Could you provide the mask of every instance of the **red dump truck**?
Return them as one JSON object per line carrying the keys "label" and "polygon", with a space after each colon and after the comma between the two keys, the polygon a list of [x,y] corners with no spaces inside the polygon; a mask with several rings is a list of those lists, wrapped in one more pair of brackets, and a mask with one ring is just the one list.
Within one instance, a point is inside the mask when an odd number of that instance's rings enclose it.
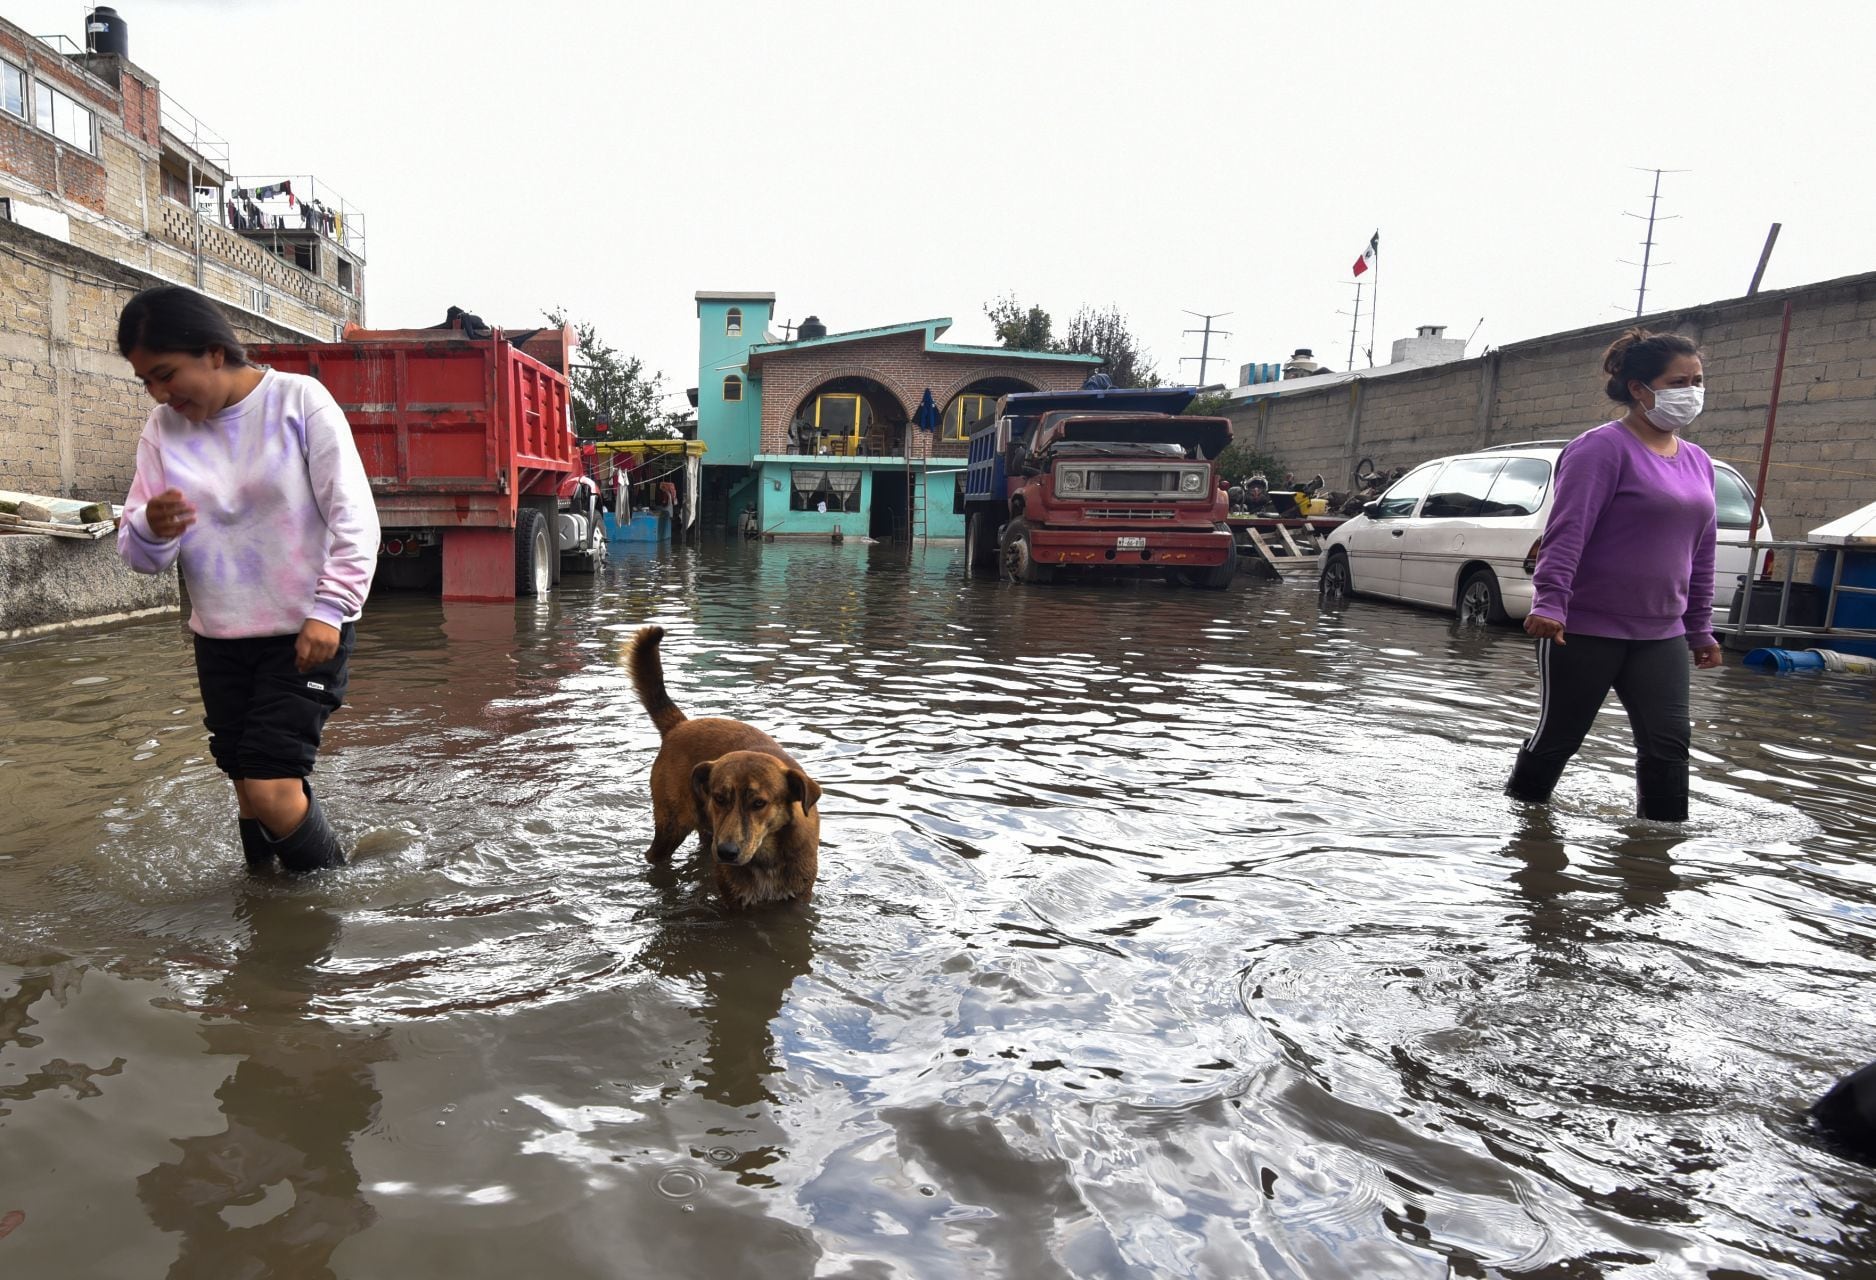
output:
{"label": "red dump truck", "polygon": [[337,343],[257,344],[248,349],[253,360],[285,372],[311,375],[325,384],[346,414],[372,486],[382,528],[378,581],[389,587],[430,587],[439,581],[444,600],[503,601],[547,592],[560,579],[562,559],[590,562],[598,546],[596,495],[584,473],[569,419],[569,392],[565,372],[574,337],[569,330],[554,327],[511,336],[496,328],[481,338],[450,330],[364,330],[351,325]]}

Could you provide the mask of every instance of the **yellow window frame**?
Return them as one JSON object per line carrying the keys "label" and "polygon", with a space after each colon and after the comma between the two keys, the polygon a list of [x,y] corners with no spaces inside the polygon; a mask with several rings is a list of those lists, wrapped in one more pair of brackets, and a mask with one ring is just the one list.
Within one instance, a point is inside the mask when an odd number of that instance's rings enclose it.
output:
{"label": "yellow window frame", "polygon": [[968,440],[968,432],[964,429],[965,415],[965,404],[967,400],[976,402],[976,411],[970,415],[973,422],[980,421],[994,407],[995,397],[980,393],[966,393],[955,396],[946,415],[944,439],[950,441]]}
{"label": "yellow window frame", "polygon": [[[722,388],[722,397],[725,402],[742,402],[743,381],[737,374],[725,375]],[[730,394],[732,387],[736,390],[734,395]]]}
{"label": "yellow window frame", "polygon": [[822,411],[824,403],[830,401],[850,402],[853,408],[851,433],[846,438],[858,442],[864,422],[864,396],[858,393],[825,393],[816,397],[815,406],[815,427],[818,433],[822,428]]}
{"label": "yellow window frame", "polygon": [[725,336],[741,336],[743,323],[743,313],[741,308],[731,307],[726,311],[725,326]]}

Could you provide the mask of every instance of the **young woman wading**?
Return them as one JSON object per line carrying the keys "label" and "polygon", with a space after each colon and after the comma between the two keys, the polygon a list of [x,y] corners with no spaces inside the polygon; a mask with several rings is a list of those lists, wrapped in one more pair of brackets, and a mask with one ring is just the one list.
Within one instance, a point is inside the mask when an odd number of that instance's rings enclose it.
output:
{"label": "young woman wading", "polygon": [[1711,630],[1716,528],[1713,466],[1707,454],[1680,434],[1696,419],[1704,404],[1703,366],[1696,345],[1684,336],[1632,329],[1609,347],[1604,360],[1608,396],[1628,409],[1622,417],[1584,433],[1563,450],[1557,466],[1555,499],[1534,572],[1535,599],[1524,629],[1536,639],[1541,703],[1537,727],[1519,752],[1506,791],[1515,799],[1545,803],[1612,688],[1627,711],[1635,742],[1639,816],[1679,822],[1687,817],[1690,669],[1720,666],[1722,652]]}
{"label": "young woman wading", "polygon": [[140,293],[125,306],[118,329],[119,349],[156,402],[138,441],[136,472],[119,531],[119,552],[133,569],[154,575],[179,562],[191,603],[197,672],[213,758],[234,784],[242,848],[250,869],[301,872],[341,865],[345,857],[309,783],[324,723],[344,700],[354,631],[374,574],[380,527],[368,481],[345,418],[318,380],[250,366],[240,343],[215,305],[187,289],[163,286]]}

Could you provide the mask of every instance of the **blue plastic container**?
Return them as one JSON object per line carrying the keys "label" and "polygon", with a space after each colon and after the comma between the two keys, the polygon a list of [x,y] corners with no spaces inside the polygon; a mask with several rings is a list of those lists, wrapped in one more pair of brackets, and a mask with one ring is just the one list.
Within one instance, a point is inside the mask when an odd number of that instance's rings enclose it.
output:
{"label": "blue plastic container", "polygon": [[660,542],[669,537],[670,517],[664,512],[640,511],[632,514],[628,521],[620,522],[612,512],[603,512],[607,539],[608,543],[627,542]]}
{"label": "blue plastic container", "polygon": [[1747,666],[1771,669],[1780,674],[1803,670],[1822,670],[1826,664],[1819,653],[1809,650],[1791,650],[1775,648],[1757,648],[1748,653],[1743,660]]}
{"label": "blue plastic container", "polygon": [[[1841,585],[1876,589],[1876,553],[1859,549],[1819,548],[1812,577],[1813,584],[1828,591],[1838,554],[1844,556]],[[1861,629],[1876,629],[1876,596],[1840,592],[1837,598],[1833,625],[1840,628]],[[1876,641],[1839,638],[1832,636],[1827,638],[1829,647],[1837,652],[1876,657]]]}

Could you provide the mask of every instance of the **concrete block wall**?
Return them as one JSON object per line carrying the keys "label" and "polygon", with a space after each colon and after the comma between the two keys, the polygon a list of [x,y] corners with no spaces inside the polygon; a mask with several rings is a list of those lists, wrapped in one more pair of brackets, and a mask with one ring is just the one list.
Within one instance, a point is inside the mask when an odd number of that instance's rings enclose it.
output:
{"label": "concrete block wall", "polygon": [[[135,442],[152,404],[116,349],[116,322],[123,305],[135,293],[163,280],[10,223],[0,223],[0,366],[0,487],[92,501],[122,502],[134,470]],[[227,307],[236,335],[247,341],[297,341],[301,337],[291,329]]]}
{"label": "concrete block wall", "polygon": [[[1792,536],[1876,499],[1876,272],[1643,318],[1645,328],[1684,333],[1702,345],[1708,393],[1706,410],[1688,437],[1751,477],[1756,477],[1784,302],[1792,301],[1793,318],[1764,499],[1777,534]],[[1332,490],[1347,488],[1358,461],[1366,456],[1378,467],[1409,466],[1447,453],[1536,439],[1568,439],[1619,414],[1603,393],[1602,352],[1630,324],[1626,320],[1513,344],[1470,360],[1409,372],[1342,383],[1230,409],[1238,440],[1254,442],[1304,478],[1320,472]]]}

